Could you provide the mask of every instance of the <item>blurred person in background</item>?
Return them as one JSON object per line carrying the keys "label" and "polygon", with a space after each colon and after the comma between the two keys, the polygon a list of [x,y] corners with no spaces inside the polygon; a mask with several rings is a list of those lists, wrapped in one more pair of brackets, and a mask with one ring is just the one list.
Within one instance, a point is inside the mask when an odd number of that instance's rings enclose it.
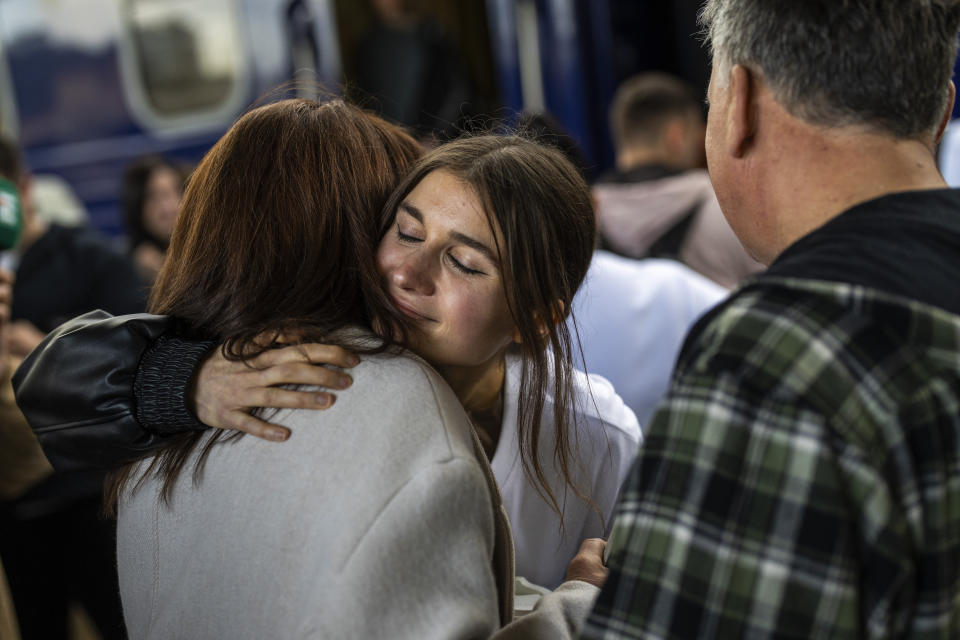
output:
{"label": "blurred person in background", "polygon": [[[0,474],[0,500],[7,500],[20,494],[24,489],[52,471],[25,419],[15,404],[10,380],[15,364],[10,359],[3,336],[9,320],[13,275],[8,270],[0,268],[0,386]],[[20,639],[16,616],[2,562],[0,559],[0,638],[14,640]]]}
{"label": "blurred person in background", "polygon": [[460,52],[438,23],[422,15],[416,5],[416,0],[371,0],[376,22],[360,40],[354,54],[352,79],[358,100],[390,121],[413,128],[418,138],[427,143],[455,136],[474,96],[474,91]]}
{"label": "blurred person in background", "polygon": [[588,164],[585,156],[579,144],[552,114],[544,111],[526,111],[520,114],[517,123],[517,129],[525,136],[536,140],[540,143],[552,146],[560,150],[575,167],[579,170],[585,181],[589,184],[594,176],[596,167]]}
{"label": "blurred person in background", "polygon": [[603,247],[627,257],[654,257],[676,259],[724,287],[733,288],[744,278],[761,270],[762,266],[748,255],[724,218],[704,166],[704,121],[700,102],[693,89],[678,78],[658,72],[649,72],[630,78],[618,88],[610,110],[610,122],[616,154],[616,168],[599,179],[593,190]]}
{"label": "blurred person in background", "polygon": [[[727,296],[727,290],[674,260],[625,258],[598,248],[593,254],[589,270],[572,303],[578,326],[569,325],[570,332],[577,331],[582,349],[584,371],[607,378],[644,428],[669,386],[670,376],[687,332],[705,312]],[[578,143],[549,113],[530,113],[520,116],[518,127],[539,142],[557,147],[584,175],[589,171]]]}
{"label": "blurred person in background", "polygon": [[21,158],[20,150],[12,141],[0,138],[0,175],[14,182],[19,189],[23,215],[23,230],[18,244],[8,256],[16,275],[8,339],[11,354],[24,358],[42,340],[46,333],[66,320],[80,313],[99,308],[115,313],[137,313],[145,308],[145,287],[128,258],[117,251],[103,238],[88,229],[47,223],[36,214],[32,198],[32,179]]}
{"label": "blurred person in background", "polygon": [[186,167],[161,156],[146,156],[136,161],[125,170],[122,182],[121,199],[130,253],[141,279],[149,285],[153,283],[163,263],[177,217],[181,199],[189,171]]}
{"label": "blurred person in background", "polygon": [[[23,418],[16,406],[0,399],[2,426],[5,442],[2,455],[13,457],[10,468],[4,465],[4,495],[0,496],[0,555],[5,568],[23,639],[55,639],[68,637],[68,610],[72,603],[81,603],[104,638],[123,638],[114,555],[114,526],[99,517],[103,478],[100,472],[51,473],[38,454],[36,443],[21,430]],[[34,213],[31,177],[14,142],[0,138],[0,176],[17,186],[24,225],[16,247],[5,256],[16,272],[12,287],[11,322],[5,329],[4,345],[11,358],[24,358],[44,337],[45,333],[76,314],[100,308],[119,313],[134,313],[144,310],[144,287],[127,258],[89,230],[45,223]],[[3,393],[10,394],[8,373]]]}
{"label": "blurred person in background", "polygon": [[639,260],[618,256],[602,249],[594,253],[588,273],[573,302],[586,370],[609,380],[627,405],[633,410],[644,432],[658,405],[666,393],[675,364],[688,331],[701,316],[727,296],[729,291],[676,261],[652,258]]}

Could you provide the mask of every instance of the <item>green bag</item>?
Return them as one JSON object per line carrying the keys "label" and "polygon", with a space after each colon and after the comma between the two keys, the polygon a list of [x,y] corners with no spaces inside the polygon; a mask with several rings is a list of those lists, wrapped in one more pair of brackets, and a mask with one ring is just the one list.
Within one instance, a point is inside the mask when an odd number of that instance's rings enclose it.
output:
{"label": "green bag", "polygon": [[21,203],[18,191],[13,182],[0,177],[0,250],[7,250],[16,247],[19,241],[23,224],[23,217]]}

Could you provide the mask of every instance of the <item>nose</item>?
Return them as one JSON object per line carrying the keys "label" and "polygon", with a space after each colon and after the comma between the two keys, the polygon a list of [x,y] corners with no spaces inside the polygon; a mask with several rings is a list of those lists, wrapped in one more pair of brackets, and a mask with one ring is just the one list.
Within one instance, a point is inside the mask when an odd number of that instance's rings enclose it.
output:
{"label": "nose", "polygon": [[391,274],[391,279],[394,285],[404,290],[423,295],[432,295],[434,291],[434,284],[427,257],[419,253],[411,253],[398,263]]}

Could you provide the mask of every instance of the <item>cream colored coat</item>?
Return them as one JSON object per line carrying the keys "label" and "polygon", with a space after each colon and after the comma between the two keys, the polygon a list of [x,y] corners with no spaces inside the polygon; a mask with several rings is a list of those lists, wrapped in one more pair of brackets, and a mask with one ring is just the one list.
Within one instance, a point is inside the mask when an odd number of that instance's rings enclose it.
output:
{"label": "cream colored coat", "polygon": [[191,487],[192,462],[179,480],[169,508],[158,499],[159,484],[153,477],[121,500],[118,531],[118,561],[124,611],[130,638],[409,638],[564,637],[576,634],[598,590],[582,582],[569,583],[541,601],[537,611],[500,630],[512,614],[513,554],[509,530],[491,472],[466,415],[452,391],[431,367],[413,357],[369,356],[353,370],[354,384],[329,411],[280,411],[271,419],[292,428],[291,440],[280,445],[248,437],[213,447],[198,486]]}

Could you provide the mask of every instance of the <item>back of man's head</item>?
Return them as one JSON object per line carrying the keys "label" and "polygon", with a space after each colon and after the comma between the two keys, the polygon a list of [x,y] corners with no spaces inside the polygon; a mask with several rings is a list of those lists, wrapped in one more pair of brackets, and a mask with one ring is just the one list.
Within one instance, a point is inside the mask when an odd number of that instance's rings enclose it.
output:
{"label": "back of man's head", "polygon": [[0,176],[9,180],[15,183],[20,183],[25,171],[19,147],[12,140],[0,135]]}
{"label": "back of man's head", "polygon": [[650,72],[637,75],[623,82],[616,91],[610,112],[610,123],[615,145],[618,151],[631,147],[649,147],[657,144],[668,122],[677,117],[702,119],[700,103],[694,90],[682,80],[668,74],[657,72]]}
{"label": "back of man's head", "polygon": [[950,98],[948,86],[957,52],[960,0],[707,0],[701,19],[714,54],[714,81],[725,87],[731,66],[741,64],[760,74],[778,102],[793,115],[812,124],[830,127],[864,126],[902,138],[916,138],[936,131]]}

